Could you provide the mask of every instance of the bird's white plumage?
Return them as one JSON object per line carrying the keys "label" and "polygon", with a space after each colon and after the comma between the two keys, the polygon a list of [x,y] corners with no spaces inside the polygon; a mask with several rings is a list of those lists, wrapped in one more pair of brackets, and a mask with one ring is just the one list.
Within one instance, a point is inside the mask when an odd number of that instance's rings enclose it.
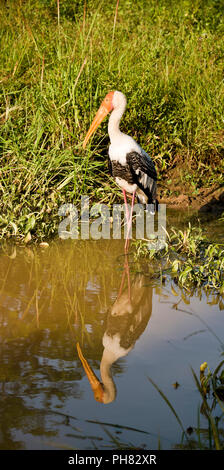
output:
{"label": "bird's white plumage", "polygon": [[135,184],[130,184],[124,179],[119,177],[115,177],[115,180],[119,187],[127,192],[131,194],[137,190],[137,185]]}
{"label": "bird's white plumage", "polygon": [[121,165],[126,165],[127,161],[126,160],[126,155],[131,152],[136,152],[141,153],[141,148],[135,141],[132,137],[127,135],[120,132],[119,136],[116,137],[118,138],[113,138],[111,139],[111,143],[109,147],[109,158],[113,161],[118,161]]}
{"label": "bird's white plumage", "polygon": [[125,110],[127,104],[125,95],[119,91],[115,91],[113,98],[113,110],[110,116],[108,124],[108,131],[110,139],[109,154],[109,158],[113,161],[117,161],[124,166],[126,163],[126,157],[127,153],[133,151],[141,153],[141,148],[135,141],[132,137],[121,132],[119,128],[120,121],[123,114]]}
{"label": "bird's white plumage", "polygon": [[118,360],[119,358],[124,356],[128,354],[128,352],[133,348],[131,347],[125,350],[124,348],[120,346],[120,335],[117,333],[111,337],[106,332],[103,337],[103,345],[105,349],[113,355],[113,361]]}
{"label": "bird's white plumage", "polygon": [[[121,174],[115,174],[115,180],[119,187],[129,193],[136,193],[141,203],[147,204],[148,200],[147,192],[151,193],[154,202],[156,199],[156,171],[154,165],[149,156],[132,137],[121,132],[119,128],[120,121],[126,107],[126,98],[124,94],[118,91],[115,91],[113,97],[113,110],[110,116],[108,126],[108,131],[110,139],[109,154],[109,158],[112,164],[117,163],[123,167],[127,167],[127,172],[131,170],[132,174],[136,174],[138,182],[131,182],[126,173],[127,178]],[[133,163],[130,156],[133,152]],[[136,154],[140,157],[136,159]],[[144,189],[147,191],[145,195]]]}

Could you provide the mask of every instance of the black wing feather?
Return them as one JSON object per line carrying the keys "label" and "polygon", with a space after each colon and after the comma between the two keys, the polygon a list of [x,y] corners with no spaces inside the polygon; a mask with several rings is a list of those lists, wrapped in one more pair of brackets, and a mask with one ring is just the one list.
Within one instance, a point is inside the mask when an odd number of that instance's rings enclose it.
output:
{"label": "black wing feather", "polygon": [[135,173],[137,180],[139,180],[138,175],[139,171],[144,173],[155,181],[157,181],[157,175],[155,167],[153,162],[147,155],[138,153],[134,151],[129,153],[126,155],[127,162],[131,170]]}
{"label": "black wing feather", "polygon": [[113,174],[112,169],[112,163],[108,155],[108,168],[110,176],[114,175]]}
{"label": "black wing feather", "polygon": [[[127,157],[127,163],[129,167],[133,177],[133,179],[139,188],[147,196],[148,200],[148,204],[156,203],[156,187],[157,175],[156,170],[154,164],[147,154],[136,152],[134,151],[127,154],[126,159]],[[141,200],[137,194],[138,199]],[[145,181],[145,176],[147,177]]]}

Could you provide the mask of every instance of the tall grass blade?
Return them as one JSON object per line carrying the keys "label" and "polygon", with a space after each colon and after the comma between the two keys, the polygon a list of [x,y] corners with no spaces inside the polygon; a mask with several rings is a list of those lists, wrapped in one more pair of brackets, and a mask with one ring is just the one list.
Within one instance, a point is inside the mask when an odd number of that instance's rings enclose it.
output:
{"label": "tall grass blade", "polygon": [[103,426],[107,426],[116,428],[121,429],[123,429],[137,432],[145,434],[150,434],[149,432],[132,427],[123,425],[116,424],[104,422],[96,420],[87,419],[86,422],[92,423],[99,424]]}
{"label": "tall grass blade", "polygon": [[154,387],[159,393],[167,404],[174,415],[176,419],[182,430],[184,436],[188,441],[188,437],[185,431],[182,423],[181,420],[169,400],[162,391],[149,376],[148,379]]}
{"label": "tall grass blade", "polygon": [[112,35],[111,46],[110,57],[109,70],[111,69],[111,65],[112,57],[113,47],[115,32],[116,25],[117,19],[118,10],[119,4],[119,0],[117,0],[116,5],[115,13],[114,17],[113,30]]}

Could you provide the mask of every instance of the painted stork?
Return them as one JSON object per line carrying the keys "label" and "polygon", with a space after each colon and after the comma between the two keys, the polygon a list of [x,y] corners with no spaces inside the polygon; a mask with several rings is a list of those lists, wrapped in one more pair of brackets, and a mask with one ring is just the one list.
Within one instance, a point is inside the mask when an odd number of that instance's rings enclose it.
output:
{"label": "painted stork", "polygon": [[133,348],[138,339],[144,331],[149,321],[152,311],[152,299],[153,287],[146,287],[148,279],[142,274],[138,273],[132,282],[130,288],[127,288],[118,294],[118,297],[108,313],[106,330],[102,341],[104,348],[100,364],[101,383],[85,358],[80,347],[79,343],[77,343],[77,351],[90,384],[93,391],[95,400],[104,404],[108,404],[114,401],[116,397],[116,387],[112,376],[111,369],[112,365],[120,358],[125,357]]}
{"label": "painted stork", "polygon": [[[139,203],[146,204],[154,204],[155,209],[157,202],[156,198],[157,180],[157,173],[153,162],[149,156],[136,142],[132,137],[125,134],[120,131],[119,126],[121,118],[125,110],[127,102],[124,94],[118,91],[111,91],[106,96],[97,112],[87,133],[83,143],[83,148],[85,148],[88,141],[107,114],[111,112],[108,125],[108,131],[110,140],[109,153],[109,171],[123,192],[126,210],[126,218],[128,225],[125,247],[127,250],[130,229],[132,221],[132,217],[135,195]],[[127,201],[126,192],[132,194],[132,199],[130,216]]]}

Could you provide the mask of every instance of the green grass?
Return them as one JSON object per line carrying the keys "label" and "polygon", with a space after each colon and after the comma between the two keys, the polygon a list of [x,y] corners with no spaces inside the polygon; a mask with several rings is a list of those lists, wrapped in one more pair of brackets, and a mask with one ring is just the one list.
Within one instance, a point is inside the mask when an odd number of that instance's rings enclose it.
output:
{"label": "green grass", "polygon": [[59,206],[65,202],[78,203],[81,194],[87,194],[94,200],[112,203],[120,193],[106,174],[106,150],[108,142],[106,121],[97,132],[91,145],[91,150],[82,151],[82,142],[90,122],[102,99],[109,90],[118,89],[124,92],[128,99],[128,108],[122,123],[122,130],[132,135],[155,160],[161,182],[169,178],[169,170],[176,166],[180,168],[180,180],[193,183],[194,189],[214,184],[223,185],[223,159],[224,141],[223,124],[224,94],[223,69],[224,45],[223,41],[224,25],[222,0],[195,1],[185,0],[178,2],[171,0],[104,1],[42,0],[1,0],[0,115],[0,157],[1,161],[0,182],[0,218],[1,238],[15,238],[19,240],[31,233],[33,239],[39,240],[55,234],[60,220],[57,214]]}

